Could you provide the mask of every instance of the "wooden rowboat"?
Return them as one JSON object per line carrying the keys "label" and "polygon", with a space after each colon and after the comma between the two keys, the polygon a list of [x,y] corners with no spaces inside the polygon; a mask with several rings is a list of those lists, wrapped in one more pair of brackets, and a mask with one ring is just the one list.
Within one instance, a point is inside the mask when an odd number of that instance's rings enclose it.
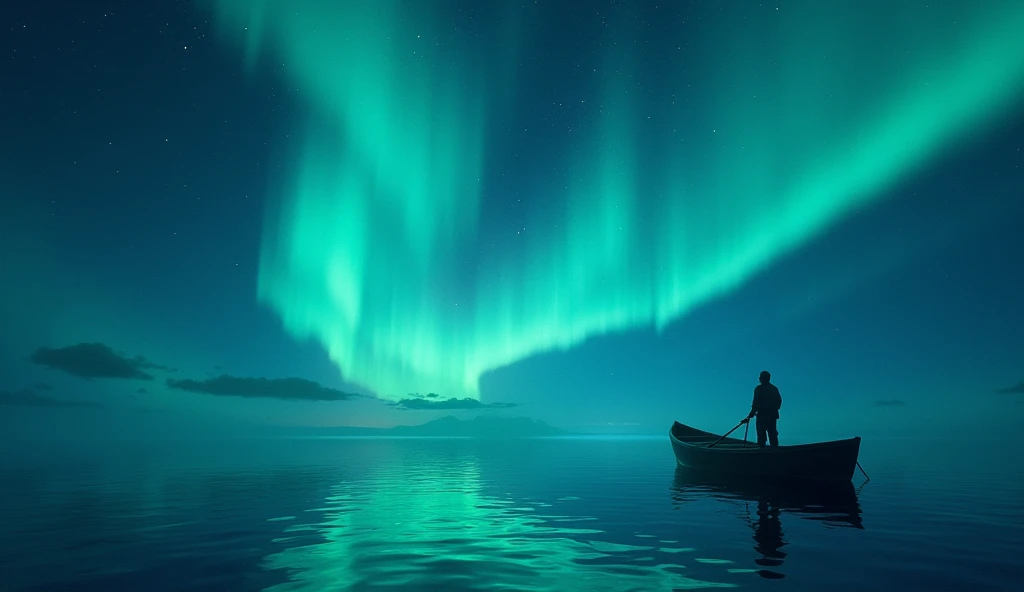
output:
{"label": "wooden rowboat", "polygon": [[805,479],[831,481],[850,481],[856,468],[861,438],[857,437],[829,442],[775,447],[760,447],[756,444],[733,438],[726,438],[711,447],[721,436],[674,422],[669,434],[674,453],[679,465],[698,472],[775,479]]}

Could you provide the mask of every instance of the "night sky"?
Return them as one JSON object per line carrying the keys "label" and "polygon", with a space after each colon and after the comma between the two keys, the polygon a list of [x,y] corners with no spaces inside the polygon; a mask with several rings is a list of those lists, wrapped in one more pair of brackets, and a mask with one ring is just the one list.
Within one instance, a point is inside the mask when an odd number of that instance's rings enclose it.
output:
{"label": "night sky", "polygon": [[0,6],[0,424],[6,435],[210,434],[256,426],[410,425],[450,414],[527,416],[582,433],[661,433],[675,420],[722,432],[745,415],[759,371],[769,369],[784,398],[779,434],[801,436],[1006,434],[1024,418],[1024,2],[1014,0],[947,2],[534,2],[215,0],[192,2],[14,2]]}

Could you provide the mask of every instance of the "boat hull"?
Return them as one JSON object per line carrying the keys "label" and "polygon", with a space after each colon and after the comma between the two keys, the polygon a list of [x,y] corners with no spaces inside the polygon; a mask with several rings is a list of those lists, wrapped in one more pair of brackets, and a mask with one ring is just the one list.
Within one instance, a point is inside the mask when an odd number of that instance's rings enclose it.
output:
{"label": "boat hull", "polygon": [[731,475],[767,479],[798,479],[832,481],[851,481],[856,467],[860,443],[860,437],[829,442],[791,446],[765,447],[731,438],[725,439],[713,447],[708,446],[720,437],[676,422],[670,431],[670,440],[678,464],[696,472]]}

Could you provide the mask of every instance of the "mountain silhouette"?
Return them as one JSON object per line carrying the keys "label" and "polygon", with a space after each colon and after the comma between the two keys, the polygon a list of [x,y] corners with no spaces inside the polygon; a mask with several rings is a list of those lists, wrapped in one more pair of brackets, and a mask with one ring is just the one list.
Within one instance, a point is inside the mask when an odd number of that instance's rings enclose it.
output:
{"label": "mountain silhouette", "polygon": [[402,425],[391,428],[373,428],[344,426],[326,427],[272,427],[265,430],[268,435],[339,437],[386,437],[390,436],[403,437],[453,437],[495,439],[543,437],[568,435],[568,432],[551,426],[542,421],[524,417],[504,417],[478,416],[470,420],[461,420],[453,416],[445,416],[420,425]]}

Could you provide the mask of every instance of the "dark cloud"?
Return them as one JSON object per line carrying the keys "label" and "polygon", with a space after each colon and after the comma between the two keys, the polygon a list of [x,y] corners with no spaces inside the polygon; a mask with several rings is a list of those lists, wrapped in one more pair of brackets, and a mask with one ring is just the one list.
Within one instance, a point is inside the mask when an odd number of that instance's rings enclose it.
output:
{"label": "dark cloud", "polygon": [[1015,385],[1010,387],[998,389],[995,392],[1003,394],[1024,394],[1024,380]]}
{"label": "dark cloud", "polygon": [[325,387],[315,382],[298,378],[273,379],[261,378],[235,377],[226,375],[222,375],[216,378],[201,380],[181,379],[183,380],[167,379],[167,385],[172,388],[191,392],[225,396],[233,396],[257,398],[274,398],[290,400],[327,401],[341,401],[362,396]]}
{"label": "dark cloud", "polygon": [[431,399],[437,399],[441,397],[439,394],[431,392],[426,394],[422,394],[418,392],[412,392],[414,393],[409,393],[407,398],[412,399],[424,399],[422,398]]}
{"label": "dark cloud", "polygon": [[135,393],[140,394],[145,394],[149,392],[148,390],[142,387],[139,387],[135,392]]}
{"label": "dark cloud", "polygon": [[[486,404],[478,400],[470,398],[456,399],[458,398],[451,398],[444,400],[428,400],[425,398],[406,398],[390,405],[404,409],[415,410],[443,410],[466,409],[505,408],[517,407],[515,404],[505,403],[496,403]],[[431,393],[426,397],[437,397],[438,395]]]}
{"label": "dark cloud", "polygon": [[24,389],[17,392],[12,392],[0,391],[0,405],[57,408],[69,408],[73,407],[84,408],[103,408],[103,405],[96,403],[84,401],[59,400],[37,394],[33,391],[28,389]]}
{"label": "dark cloud", "polygon": [[892,399],[888,399],[884,400],[876,400],[871,404],[875,407],[902,407],[907,406],[906,402],[902,400]]}
{"label": "dark cloud", "polygon": [[76,345],[59,348],[42,347],[33,352],[30,359],[34,363],[63,371],[82,378],[121,378],[150,380],[154,377],[143,370],[154,369],[169,370],[171,369],[153,363],[140,356],[130,358],[116,352],[107,345],[100,343],[82,343]]}
{"label": "dark cloud", "polygon": [[50,391],[55,390],[53,386],[46,383],[40,382],[36,382],[33,386],[34,390],[45,391]]}

